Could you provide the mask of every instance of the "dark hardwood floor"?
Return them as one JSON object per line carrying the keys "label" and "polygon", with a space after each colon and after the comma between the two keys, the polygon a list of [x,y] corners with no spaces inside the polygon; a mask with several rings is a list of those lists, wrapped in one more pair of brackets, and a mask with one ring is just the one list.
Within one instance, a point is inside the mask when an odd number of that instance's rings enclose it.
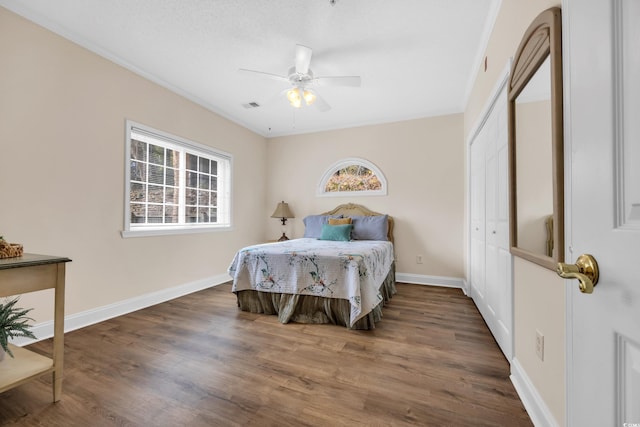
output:
{"label": "dark hardwood floor", "polygon": [[[398,284],[398,293],[383,311],[384,318],[373,331],[353,331],[334,325],[279,324],[275,316],[252,314],[238,311],[230,285],[226,284],[65,334],[65,374],[62,400],[53,405],[50,375],[0,394],[0,425],[35,426],[423,426],[532,426],[528,417],[509,379],[509,367],[472,301],[458,289]],[[29,346],[37,351],[50,351],[51,339]]]}

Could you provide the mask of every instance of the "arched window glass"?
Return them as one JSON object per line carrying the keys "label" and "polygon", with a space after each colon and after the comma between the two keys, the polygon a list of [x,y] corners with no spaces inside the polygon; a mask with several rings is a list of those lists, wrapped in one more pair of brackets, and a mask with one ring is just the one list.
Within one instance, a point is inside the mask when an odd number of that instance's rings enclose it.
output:
{"label": "arched window glass", "polygon": [[363,195],[387,195],[387,183],[385,178],[381,171],[372,163],[366,160],[357,158],[347,158],[337,162],[327,169],[320,181],[317,193],[320,196],[346,196]]}

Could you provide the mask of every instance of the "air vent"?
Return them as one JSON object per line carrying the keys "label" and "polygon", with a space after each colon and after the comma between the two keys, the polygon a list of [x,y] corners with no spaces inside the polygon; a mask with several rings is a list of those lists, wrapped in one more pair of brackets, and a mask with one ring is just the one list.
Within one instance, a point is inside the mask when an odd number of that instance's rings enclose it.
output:
{"label": "air vent", "polygon": [[256,102],[248,102],[250,103],[243,104],[243,107],[247,109],[250,109],[260,107],[260,106],[261,105]]}

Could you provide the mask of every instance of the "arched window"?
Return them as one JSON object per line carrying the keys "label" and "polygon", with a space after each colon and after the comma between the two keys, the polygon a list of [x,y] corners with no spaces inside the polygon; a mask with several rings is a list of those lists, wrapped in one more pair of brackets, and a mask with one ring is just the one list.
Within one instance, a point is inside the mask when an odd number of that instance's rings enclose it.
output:
{"label": "arched window", "polygon": [[372,163],[366,160],[358,158],[347,158],[339,161],[330,166],[323,175],[318,186],[317,193],[318,196],[340,196],[383,195],[387,195],[387,184],[386,179],[380,169]]}

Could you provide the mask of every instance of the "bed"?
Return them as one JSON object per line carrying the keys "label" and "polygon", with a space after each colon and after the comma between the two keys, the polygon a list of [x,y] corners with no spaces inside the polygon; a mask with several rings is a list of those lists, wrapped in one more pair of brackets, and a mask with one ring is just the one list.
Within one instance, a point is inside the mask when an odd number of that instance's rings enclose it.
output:
{"label": "bed", "polygon": [[228,270],[233,279],[232,291],[236,294],[238,307],[243,311],[277,315],[280,322],[313,323],[328,323],[345,326],[351,329],[373,329],[382,318],[382,308],[396,292],[393,240],[393,220],[390,216],[374,212],[361,205],[349,203],[338,206],[331,211],[305,218],[305,234],[303,238],[280,242],[248,246],[237,252]]}

